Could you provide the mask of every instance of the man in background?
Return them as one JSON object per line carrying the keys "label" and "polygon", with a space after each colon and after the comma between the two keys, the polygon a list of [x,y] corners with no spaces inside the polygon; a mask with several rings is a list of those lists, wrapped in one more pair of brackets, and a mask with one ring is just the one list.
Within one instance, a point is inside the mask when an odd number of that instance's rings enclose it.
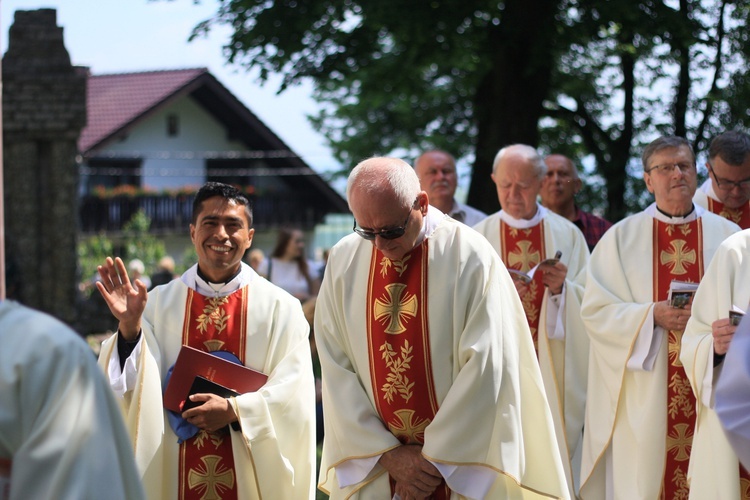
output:
{"label": "man in background", "polygon": [[615,224],[600,240],[590,258],[581,314],[590,338],[589,376],[583,449],[581,498],[688,498],[688,463],[697,407],[684,367],[679,361],[681,338],[691,312],[690,306],[678,306],[668,300],[673,281],[699,283],[721,241],[740,229],[737,225],[694,205],[692,201],[697,185],[695,157],[688,141],[681,137],[665,136],[655,140],[644,149],[642,156],[644,183],[656,201],[644,210]]}
{"label": "man in background", "polygon": [[[719,246],[697,290],[692,306],[692,313],[682,338],[680,358],[689,379],[699,407],[689,467],[690,499],[720,498],[745,498],[750,477],[747,471],[739,466],[738,458],[722,428],[717,413],[721,407],[721,394],[718,388],[724,377],[731,378],[734,371],[746,369],[746,362],[734,367],[731,360],[725,357],[730,347],[735,341],[738,321],[750,303],[750,284],[746,278],[750,272],[750,229],[731,235]],[[730,401],[738,401],[741,393],[736,387],[732,392]],[[741,418],[747,420],[746,410]]]}
{"label": "man in background", "polygon": [[457,175],[455,158],[450,154],[441,150],[432,150],[423,153],[415,162],[414,168],[420,181],[421,189],[427,193],[431,204],[442,212],[467,225],[473,226],[485,218],[487,214],[467,205],[459,203],[454,197],[457,186]]}
{"label": "man in background", "polygon": [[574,498],[580,462],[588,362],[588,338],[580,318],[580,304],[589,252],[583,235],[571,222],[538,204],[537,199],[545,174],[546,166],[537,151],[529,145],[515,144],[501,149],[495,158],[491,177],[496,186],[501,209],[473,227],[487,238],[513,276],[537,354],[558,440],[558,450],[564,465],[570,493]]}
{"label": "man in background", "polygon": [[708,179],[703,183],[694,196],[694,202],[698,205],[724,217],[739,225],[743,229],[750,228],[750,136],[740,131],[729,131],[716,136],[710,144],[706,166],[709,174]]}
{"label": "man in background", "polygon": [[582,184],[575,165],[571,159],[561,154],[554,154],[547,156],[544,160],[547,166],[547,170],[540,193],[541,205],[574,223],[583,233],[590,252],[604,233],[612,225],[609,221],[580,209],[575,202],[575,195],[580,191]]}

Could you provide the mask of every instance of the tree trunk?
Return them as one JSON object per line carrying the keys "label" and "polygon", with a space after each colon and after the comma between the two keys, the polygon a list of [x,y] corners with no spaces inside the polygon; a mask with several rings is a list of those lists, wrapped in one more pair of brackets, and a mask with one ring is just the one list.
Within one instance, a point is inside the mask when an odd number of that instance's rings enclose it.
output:
{"label": "tree trunk", "polygon": [[491,48],[492,68],[478,87],[474,102],[474,122],[477,128],[476,154],[468,196],[468,203],[491,214],[500,208],[495,187],[490,177],[493,160],[499,149],[510,144],[523,143],[536,147],[538,140],[538,123],[543,111],[543,100],[548,96],[552,71],[556,57],[556,51],[554,46],[555,22],[558,0],[512,0],[505,3],[500,25],[495,29],[490,30],[489,44]]}

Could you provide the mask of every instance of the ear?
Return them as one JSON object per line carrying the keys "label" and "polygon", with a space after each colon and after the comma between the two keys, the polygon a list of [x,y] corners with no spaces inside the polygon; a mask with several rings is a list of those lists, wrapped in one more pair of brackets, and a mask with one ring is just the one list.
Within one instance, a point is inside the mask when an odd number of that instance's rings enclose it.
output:
{"label": "ear", "polygon": [[255,229],[254,228],[250,228],[248,231],[248,239],[247,244],[245,248],[245,250],[249,249],[251,246],[254,234]]}
{"label": "ear", "polygon": [[643,177],[644,181],[649,192],[649,193],[653,194],[654,192],[654,188],[653,188],[651,175],[648,173],[644,172]]}
{"label": "ear", "polygon": [[194,224],[190,224],[189,229],[190,227],[190,237],[193,244],[195,244],[195,234],[196,228]]}
{"label": "ear", "polygon": [[424,217],[427,213],[429,203],[429,199],[427,194],[425,191],[421,191],[417,196],[417,200],[419,205],[420,211]]}
{"label": "ear", "polygon": [[577,194],[582,188],[582,182],[580,178],[576,178],[573,180],[574,186],[574,194]]}

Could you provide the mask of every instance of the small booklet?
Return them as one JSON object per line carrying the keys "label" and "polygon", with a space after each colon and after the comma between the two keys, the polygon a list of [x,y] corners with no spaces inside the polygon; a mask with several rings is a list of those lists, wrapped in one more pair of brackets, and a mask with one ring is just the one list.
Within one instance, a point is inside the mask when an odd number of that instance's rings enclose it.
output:
{"label": "small booklet", "polygon": [[746,313],[736,306],[733,306],[733,308],[729,310],[729,316],[730,324],[734,326],[738,326],[744,315]]}
{"label": "small booklet", "polygon": [[[175,412],[180,413],[185,410],[184,406],[188,401],[188,396],[197,392],[192,389],[196,382],[201,387],[212,387],[216,390],[197,391],[222,395],[220,391],[229,390],[236,394],[242,394],[256,391],[266,383],[268,377],[263,373],[245,366],[223,359],[207,352],[183,345],[179,354],[164,394],[164,407]],[[197,377],[202,377],[206,382],[197,381]],[[207,386],[205,382],[215,384]]]}
{"label": "small booklet", "polygon": [[183,412],[195,407],[202,405],[204,402],[200,401],[196,402],[190,400],[189,396],[194,394],[205,393],[215,394],[224,398],[227,398],[240,395],[239,393],[222,385],[216,383],[201,376],[196,376],[186,398],[182,407]]}
{"label": "small booklet", "polygon": [[698,283],[686,282],[674,280],[670,283],[670,287],[668,297],[668,304],[672,307],[681,309],[692,303],[693,298],[698,287]]}
{"label": "small booklet", "polygon": [[515,269],[508,268],[508,272],[510,273],[511,277],[514,281],[519,281],[525,284],[530,283],[533,279],[534,274],[538,267],[542,265],[551,265],[553,266],[558,263],[562,255],[563,254],[558,250],[553,258],[546,259],[542,261],[535,266],[527,272],[520,271]]}

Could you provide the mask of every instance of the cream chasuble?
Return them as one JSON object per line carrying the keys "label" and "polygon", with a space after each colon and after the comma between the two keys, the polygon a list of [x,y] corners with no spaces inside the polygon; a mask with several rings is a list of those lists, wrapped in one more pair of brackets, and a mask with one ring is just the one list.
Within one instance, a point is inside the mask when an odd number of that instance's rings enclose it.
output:
{"label": "cream chasuble", "polygon": [[[557,250],[562,253],[561,262],[567,266],[568,272],[563,290],[560,310],[551,325],[548,320],[551,297],[539,279],[535,279],[530,287],[537,283],[538,289],[531,292],[539,294],[539,309],[531,308],[524,302],[529,323],[538,325],[538,333],[535,337],[538,347],[539,362],[558,437],[558,445],[572,492],[577,489],[579,475],[583,424],[586,393],[589,341],[583,324],[580,318],[580,306],[585,278],[585,270],[589,255],[584,236],[574,224],[538,205],[538,214],[530,222],[514,219],[501,211],[492,215],[473,228],[483,234],[509,267],[527,271],[546,258],[552,258]],[[543,236],[542,242],[535,242],[535,232]]]}
{"label": "cream chasuble", "polygon": [[711,212],[721,216],[737,224],[743,229],[750,228],[750,200],[742,206],[736,209],[726,207],[718,199],[713,188],[712,180],[709,177],[696,192],[693,199],[694,203],[702,207]]}
{"label": "cream chasuble", "polygon": [[[496,477],[486,498],[569,498],[559,456],[548,452],[556,446],[553,427],[522,306],[508,274],[490,246],[479,234],[430,207],[426,220],[434,220],[433,229],[428,230],[423,250],[427,252],[421,281],[427,288],[419,292],[426,300],[421,310],[412,294],[397,284],[398,271],[413,252],[398,262],[389,262],[386,277],[394,283],[380,283],[386,291],[368,303],[371,287],[371,272],[381,272],[380,261],[373,267],[374,246],[355,234],[345,237],[330,251],[328,265],[317,303],[315,329],[322,367],[325,432],[319,487],[333,498],[391,499],[388,473],[377,463],[364,471],[362,481],[340,488],[336,468],[371,457],[375,458],[402,443],[404,425],[384,424],[380,411],[386,387],[371,362],[383,354],[401,359],[416,352],[403,345],[380,351],[382,341],[371,343],[367,325],[379,320],[392,333],[412,326],[412,321],[425,321],[422,330],[429,333],[419,350],[429,356],[416,364],[428,372],[414,380],[432,381],[426,401],[434,401],[436,411],[430,422],[413,430],[424,438],[423,454],[443,471],[452,468],[478,468]],[[451,498],[457,498],[462,489],[448,477],[446,482],[453,491]],[[408,390],[411,377],[398,388]],[[403,403],[403,391],[393,396]]]}
{"label": "cream chasuble", "polygon": [[[143,317],[142,340],[132,356],[138,355],[135,386],[125,394],[125,418],[132,437],[136,458],[149,499],[190,498],[196,492],[208,499],[214,493],[221,497],[233,481],[239,499],[280,498],[314,498],[314,386],[308,338],[309,328],[298,300],[260,277],[246,265],[241,265],[245,286],[227,295],[202,296],[195,291],[195,266],[181,278],[150,292]],[[218,451],[197,457],[198,462],[191,467],[185,445],[181,445],[168,423],[162,405],[162,387],[167,370],[172,366],[182,345],[185,341],[204,350],[236,350],[244,364],[269,375],[267,383],[257,392],[244,394],[230,400],[241,424],[241,431],[231,431],[224,437],[202,432],[192,438],[195,448],[211,447]],[[114,350],[116,358],[116,335],[103,343],[100,363],[107,371]],[[228,445],[234,463],[233,474],[225,467],[220,448]],[[225,323],[235,332],[228,338],[215,332],[224,330]],[[199,333],[211,330],[215,338],[206,343]]]}
{"label": "cream chasuble", "polygon": [[[11,301],[0,301],[0,449],[0,498],[5,500],[82,499],[140,500],[144,497],[129,438],[120,414],[120,408],[93,357],[91,349],[77,334],[54,318]],[[10,468],[3,471],[3,463]]]}
{"label": "cream chasuble", "polygon": [[[668,218],[658,214],[653,204],[647,210],[627,218],[610,228],[597,245],[591,257],[581,313],[591,339],[591,350],[581,477],[581,497],[585,499],[606,499],[659,498],[664,477],[667,445],[667,363],[677,355],[675,348],[668,350],[669,335],[663,335],[661,328],[653,328],[654,271],[660,264],[689,267],[701,260],[697,254],[684,255],[679,251],[681,243],[669,244],[668,248],[655,248],[655,218],[667,222]],[[696,219],[702,231],[702,259],[704,266],[709,262],[721,241],[739,228],[733,224],[696,206],[693,213],[683,219],[672,219],[677,232],[681,225]],[[631,357],[637,349],[636,344],[645,340],[650,356],[638,366]]]}
{"label": "cream chasuble", "polygon": [[708,498],[724,500],[750,499],[750,482],[747,477],[740,477],[740,466],[736,455],[729,443],[714,409],[713,391],[717,380],[721,375],[723,363],[714,368],[714,357],[712,331],[712,323],[719,319],[727,318],[729,311],[735,307],[746,310],[750,304],[750,282],[746,279],[750,274],[750,231],[746,230],[735,234],[726,239],[716,252],[712,261],[708,267],[693,302],[692,314],[683,336],[680,356],[699,403],[697,419],[689,468],[690,498],[698,500]]}

